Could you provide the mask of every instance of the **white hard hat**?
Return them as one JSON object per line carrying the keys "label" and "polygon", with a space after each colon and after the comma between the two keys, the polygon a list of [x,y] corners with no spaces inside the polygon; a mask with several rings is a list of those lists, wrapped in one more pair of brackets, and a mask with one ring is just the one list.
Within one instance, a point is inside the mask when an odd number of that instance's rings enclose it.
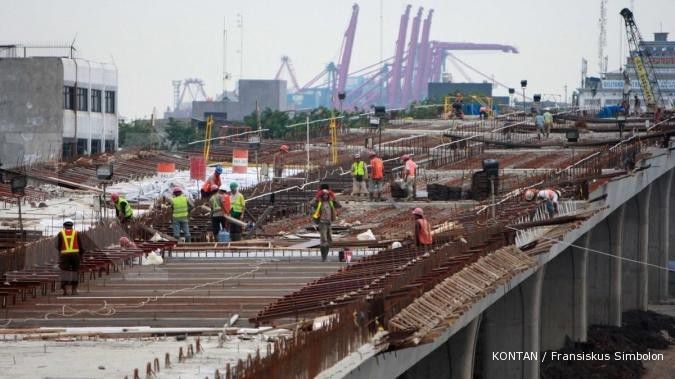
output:
{"label": "white hard hat", "polygon": [[228,185],[224,184],[221,184],[220,188],[219,186],[219,191],[223,191],[226,192],[230,190]]}
{"label": "white hard hat", "polygon": [[70,225],[74,225],[74,221],[70,218],[66,218],[63,223],[63,225],[70,224]]}

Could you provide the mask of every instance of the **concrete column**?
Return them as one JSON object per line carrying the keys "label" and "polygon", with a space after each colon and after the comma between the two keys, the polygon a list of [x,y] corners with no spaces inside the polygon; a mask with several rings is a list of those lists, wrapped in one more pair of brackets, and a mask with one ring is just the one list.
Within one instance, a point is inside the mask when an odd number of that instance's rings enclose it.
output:
{"label": "concrete column", "polygon": [[[540,352],[541,328],[540,316],[541,314],[541,297],[546,265],[538,269],[528,281],[523,284],[523,293],[524,299],[529,299],[529,303],[525,303],[524,316],[524,330],[525,340],[524,338],[525,351],[536,352]],[[540,360],[525,361],[523,378],[539,379]]]}
{"label": "concrete column", "polygon": [[[661,234],[660,255],[658,265],[662,267],[668,267],[669,260],[670,238],[670,201],[673,178],[675,178],[675,170],[670,170],[669,173],[665,175],[665,182],[662,188],[662,203],[660,209],[660,220]],[[669,271],[662,269],[658,269],[659,284],[658,287],[658,299],[662,301],[668,298],[669,294]]]}
{"label": "concrete column", "polygon": [[644,263],[648,263],[649,237],[649,207],[652,188],[652,184],[651,184],[638,195],[639,207],[639,226],[638,230],[639,250],[639,261],[643,263],[639,267],[638,284],[638,306],[640,310],[647,310],[648,306],[648,266]]}
{"label": "concrete column", "polygon": [[544,275],[544,268],[542,267],[525,281],[502,297],[484,312],[480,327],[480,342],[476,350],[479,354],[480,362],[480,371],[476,374],[485,378],[501,378],[506,379],[539,378],[539,361],[515,360],[493,360],[492,355],[496,352],[536,352],[540,351],[540,316],[541,292]]}
{"label": "concrete column", "polygon": [[572,249],[574,272],[574,293],[575,297],[574,318],[574,327],[573,332],[575,341],[586,342],[587,338],[588,319],[587,304],[587,296],[588,254],[587,250],[590,246],[592,235],[592,229],[586,233],[584,238],[579,240],[583,242],[583,248],[576,247]]}
{"label": "concrete column", "polygon": [[611,240],[611,252],[614,257],[610,262],[610,285],[609,318],[609,324],[615,326],[621,326],[622,318],[622,306],[621,302],[622,286],[622,263],[623,251],[623,228],[625,216],[625,205],[621,205],[618,209],[611,214],[609,219]]}
{"label": "concrete column", "polygon": [[475,352],[481,316],[473,320],[465,327],[448,341],[450,352],[451,377],[455,379],[472,379],[473,377]]}

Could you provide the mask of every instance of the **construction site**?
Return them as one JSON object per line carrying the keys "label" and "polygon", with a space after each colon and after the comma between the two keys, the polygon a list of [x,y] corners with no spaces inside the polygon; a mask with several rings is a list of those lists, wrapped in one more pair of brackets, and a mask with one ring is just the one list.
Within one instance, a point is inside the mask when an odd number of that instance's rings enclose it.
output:
{"label": "construction site", "polygon": [[[652,62],[631,10],[621,10],[630,52],[628,65],[639,87],[624,86],[620,109],[524,96],[517,105],[511,86],[506,97],[444,89],[440,98],[429,95],[434,84],[443,84],[443,67],[454,51],[479,50],[519,53],[509,45],[429,41],[433,10],[416,12],[406,47],[411,5],[404,8],[394,57],[354,73],[348,66],[360,7],[354,4],[338,61],[303,86],[297,84],[289,57],[284,57],[276,79],[287,69],[299,107],[310,96],[329,109],[332,116],[286,125],[282,138],[263,128],[223,126],[215,112],[199,121],[197,139],[173,149],[105,148],[95,154],[29,161],[0,168],[0,376],[10,378],[515,378],[656,378],[675,377],[675,280],[672,276],[675,240],[670,221],[674,217],[675,121],[671,97],[660,87],[659,62]],[[357,86],[346,85],[353,76],[366,77]],[[181,111],[178,81],[174,113]],[[424,117],[415,117],[414,109],[425,109]]]}

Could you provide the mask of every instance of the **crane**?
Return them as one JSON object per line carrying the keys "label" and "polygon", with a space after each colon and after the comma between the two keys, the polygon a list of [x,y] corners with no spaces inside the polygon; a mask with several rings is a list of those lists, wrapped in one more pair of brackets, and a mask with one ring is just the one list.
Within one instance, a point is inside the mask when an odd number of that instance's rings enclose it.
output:
{"label": "crane", "polygon": [[632,11],[628,7],[621,10],[620,15],[624,18],[630,53],[640,85],[642,89],[648,112],[654,112],[654,119],[658,123],[663,107],[663,99],[649,52],[644,47],[643,40],[634,19]]}
{"label": "crane", "polygon": [[359,7],[356,3],[352,7],[352,14],[349,25],[345,33],[341,53],[340,60],[337,66],[337,71],[336,86],[332,95],[333,97],[333,107],[336,108],[341,100],[338,98],[339,94],[344,94],[345,92],[347,80],[355,36],[358,18]]}
{"label": "crane", "polygon": [[278,70],[275,76],[275,80],[279,80],[281,78],[284,67],[286,69],[291,80],[292,89],[296,92],[300,90],[292,64],[291,59],[287,56],[281,56],[281,65]]}

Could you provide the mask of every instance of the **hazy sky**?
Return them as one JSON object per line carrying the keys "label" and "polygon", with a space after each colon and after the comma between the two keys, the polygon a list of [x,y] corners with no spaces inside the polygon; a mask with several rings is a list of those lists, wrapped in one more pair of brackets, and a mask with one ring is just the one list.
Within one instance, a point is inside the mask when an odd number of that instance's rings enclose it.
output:
{"label": "hazy sky", "polygon": [[[241,29],[237,27],[237,13],[243,16],[244,78],[273,78],[284,54],[292,59],[301,86],[319,72],[328,62],[337,60],[341,42],[351,14],[353,1],[301,0],[266,1],[260,0],[181,0],[0,0],[0,43],[69,42],[76,34],[79,57],[99,61],[114,61],[119,70],[119,115],[135,118],[149,115],[155,106],[160,114],[172,103],[172,80],[192,77],[204,79],[207,96],[213,97],[223,89],[223,26],[228,30],[227,69],[233,76],[229,89],[239,77]],[[413,16],[419,6],[434,10],[431,40],[513,44],[520,50],[520,55],[486,52],[458,52],[457,56],[500,81],[516,87],[521,79],[528,79],[528,93],[564,94],[564,84],[569,85],[568,96],[580,82],[580,58],[587,57],[591,74],[598,71],[599,0],[506,0],[439,1],[361,0],[359,18],[350,71],[380,61],[380,7],[383,3],[383,48],[385,57],[393,55],[400,16],[408,3],[413,5]],[[675,39],[675,0],[635,0],[635,16],[644,38],[651,41],[654,31],[672,32],[670,39]],[[626,53],[626,42],[619,10],[629,5],[629,0],[608,0],[607,49],[610,70],[616,70]],[[450,65],[455,81],[466,80]],[[483,81],[481,77],[467,71],[474,81]],[[496,94],[506,94],[505,90],[499,89]]]}

